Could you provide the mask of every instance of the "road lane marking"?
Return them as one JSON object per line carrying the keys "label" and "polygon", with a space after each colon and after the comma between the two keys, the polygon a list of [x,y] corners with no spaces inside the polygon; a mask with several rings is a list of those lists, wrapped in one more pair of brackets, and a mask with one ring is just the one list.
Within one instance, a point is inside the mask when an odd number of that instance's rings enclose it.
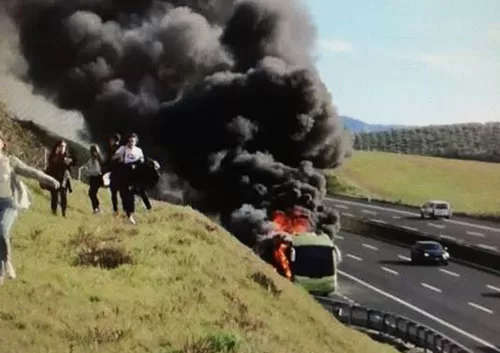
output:
{"label": "road lane marking", "polygon": [[[406,215],[415,216],[420,216],[419,213],[412,212],[399,210],[392,208],[372,205],[368,205],[360,202],[356,202],[338,199],[327,197],[326,199],[333,202],[337,202],[361,206],[367,208],[375,209],[385,211],[389,211],[395,213]],[[480,229],[487,230],[494,232],[500,233],[500,228],[497,228],[470,223],[462,221],[444,219],[444,222],[447,222],[460,225],[463,225]]]}
{"label": "road lane marking", "polygon": [[393,270],[386,267],[381,267],[381,269],[385,271],[394,275],[399,275],[399,273],[398,272]]}
{"label": "road lane marking", "polygon": [[339,204],[335,204],[335,207],[338,208],[345,209],[349,209],[349,207],[344,205]]}
{"label": "road lane marking", "polygon": [[376,247],[368,244],[363,243],[362,246],[369,249],[376,251],[380,250]]}
{"label": "road lane marking", "polygon": [[486,249],[496,251],[497,249],[497,247],[495,246],[491,246],[483,244],[479,244],[476,246]]}
{"label": "road lane marking", "polygon": [[382,224],[389,224],[385,221],[380,219],[374,219],[373,218],[369,219],[370,221]]}
{"label": "road lane marking", "polygon": [[496,287],[492,285],[486,285],[487,288],[494,291],[500,292],[500,288]]}
{"label": "road lane marking", "polygon": [[406,261],[411,261],[411,258],[403,255],[398,255],[398,259],[399,258]]}
{"label": "road lane marking", "polygon": [[444,234],[439,234],[439,237],[452,240],[455,240],[455,238],[451,236]]}
{"label": "road lane marking", "polygon": [[394,219],[400,219],[403,217],[395,215],[391,217]]}
{"label": "road lane marking", "polygon": [[350,217],[356,217],[351,213],[343,213],[343,215]]}
{"label": "road lane marking", "polygon": [[441,290],[441,289],[434,287],[426,283],[422,282],[421,281],[421,285],[424,287],[439,293],[443,292]]}
{"label": "road lane marking", "polygon": [[413,227],[407,226],[402,226],[400,227],[411,231],[418,231],[418,229]]}
{"label": "road lane marking", "polygon": [[490,314],[493,314],[493,311],[480,305],[476,304],[472,302],[468,302],[468,305],[477,309],[481,310]]}
{"label": "road lane marking", "polygon": [[450,271],[444,269],[440,269],[438,270],[446,274],[456,277],[460,277],[460,274]]}
{"label": "road lane marking", "polygon": [[339,235],[335,235],[335,238],[341,240],[345,239],[344,238],[344,236]]}
{"label": "road lane marking", "polygon": [[362,258],[359,257],[348,253],[347,255],[346,253],[346,256],[353,259],[358,261],[362,261]]}
{"label": "road lane marking", "polygon": [[337,272],[342,276],[343,276],[363,286],[376,292],[381,295],[393,300],[438,323],[486,347],[491,349],[491,352],[496,352],[500,353],[500,348],[498,348],[493,344],[478,337],[466,331],[461,329],[442,319],[438,317],[433,315],[426,311],[400,298],[382,290],[356,277],[344,272],[340,270]]}
{"label": "road lane marking", "polygon": [[368,214],[376,215],[378,213],[373,211],[367,210],[363,210],[365,209],[361,210],[361,212]]}
{"label": "road lane marking", "polygon": [[480,237],[484,237],[486,236],[482,233],[471,231],[466,231],[467,234],[474,236]]}
{"label": "road lane marking", "polygon": [[427,223],[428,226],[430,226],[441,229],[445,228],[445,225],[443,225],[432,223]]}

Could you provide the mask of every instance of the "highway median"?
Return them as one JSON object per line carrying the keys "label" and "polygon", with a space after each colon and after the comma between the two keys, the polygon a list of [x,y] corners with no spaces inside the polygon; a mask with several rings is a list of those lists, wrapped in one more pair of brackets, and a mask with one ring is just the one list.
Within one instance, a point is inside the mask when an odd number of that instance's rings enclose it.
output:
{"label": "highway median", "polygon": [[442,236],[430,234],[421,231],[404,228],[390,224],[377,222],[366,218],[342,214],[341,219],[341,229],[350,232],[369,237],[380,239],[384,241],[401,244],[409,247],[417,241],[424,240],[430,240],[437,241],[447,248],[450,253],[451,261],[458,261],[479,266],[496,271],[500,271],[500,252],[484,248],[446,236]]}

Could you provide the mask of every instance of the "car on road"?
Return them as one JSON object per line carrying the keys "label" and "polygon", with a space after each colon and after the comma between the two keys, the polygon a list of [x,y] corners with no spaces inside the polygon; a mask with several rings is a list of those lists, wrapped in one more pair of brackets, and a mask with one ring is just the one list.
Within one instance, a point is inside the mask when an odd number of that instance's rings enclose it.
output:
{"label": "car on road", "polygon": [[416,241],[411,248],[411,259],[412,263],[418,264],[422,264],[426,263],[431,264],[441,264],[448,265],[448,261],[450,256],[448,252],[446,247],[444,247],[439,243],[435,241]]}
{"label": "car on road", "polygon": [[427,217],[434,218],[439,218],[443,217],[449,219],[452,215],[452,211],[450,203],[445,201],[435,200],[431,200],[422,205],[420,209],[420,214],[422,219]]}

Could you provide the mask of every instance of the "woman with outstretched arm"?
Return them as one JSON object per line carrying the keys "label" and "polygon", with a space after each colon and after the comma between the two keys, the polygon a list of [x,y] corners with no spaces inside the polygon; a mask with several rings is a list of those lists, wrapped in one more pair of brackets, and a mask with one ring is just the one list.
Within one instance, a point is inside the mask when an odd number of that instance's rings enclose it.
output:
{"label": "woman with outstretched arm", "polygon": [[10,232],[20,210],[26,210],[30,205],[30,197],[29,192],[26,186],[17,176],[22,176],[36,180],[43,184],[55,189],[58,189],[60,185],[58,181],[45,173],[29,166],[16,157],[5,153],[6,142],[0,131],[0,285],[4,284],[5,275],[12,279],[16,279],[16,274],[11,259]]}

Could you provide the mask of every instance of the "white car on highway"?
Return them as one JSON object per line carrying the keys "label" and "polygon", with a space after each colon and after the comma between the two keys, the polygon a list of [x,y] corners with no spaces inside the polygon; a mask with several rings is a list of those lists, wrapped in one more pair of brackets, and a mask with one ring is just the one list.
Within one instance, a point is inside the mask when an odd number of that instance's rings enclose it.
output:
{"label": "white car on highway", "polygon": [[452,215],[452,211],[451,206],[449,202],[436,200],[432,200],[427,202],[421,206],[420,211],[421,218],[427,218],[425,217],[436,218],[441,218],[441,217],[449,219]]}

